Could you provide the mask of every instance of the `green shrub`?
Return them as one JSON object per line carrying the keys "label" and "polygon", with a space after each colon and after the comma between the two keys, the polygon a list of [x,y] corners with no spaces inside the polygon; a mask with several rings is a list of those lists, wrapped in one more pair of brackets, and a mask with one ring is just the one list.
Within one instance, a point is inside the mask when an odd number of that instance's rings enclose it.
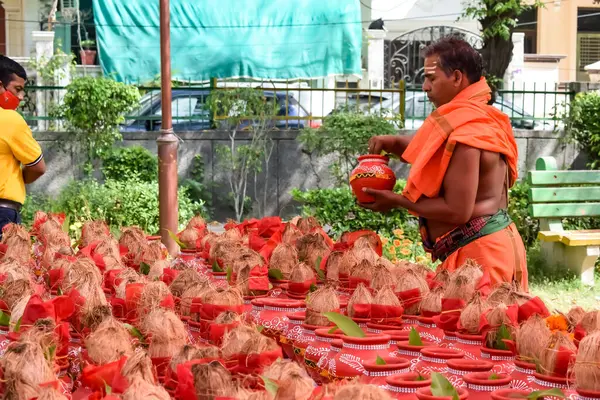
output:
{"label": "green shrub", "polygon": [[114,148],[107,152],[102,158],[102,172],[105,179],[122,181],[137,180],[144,182],[156,182],[158,179],[158,158],[148,150],[141,146],[132,146],[130,147],[124,147]]}
{"label": "green shrub", "polygon": [[567,138],[577,143],[580,149],[586,152],[590,159],[589,166],[593,169],[600,167],[600,120],[597,115],[600,115],[600,93],[596,92],[587,92],[585,93],[578,93],[569,105],[567,110],[562,116],[565,123],[565,129],[567,134]]}
{"label": "green shrub", "polygon": [[[321,224],[330,226],[334,235],[339,236],[344,232],[365,229],[373,230],[387,237],[393,237],[395,229],[403,229],[405,237],[415,241],[419,240],[418,227],[418,221],[403,209],[397,209],[385,214],[372,211],[359,206],[350,188],[317,189],[304,191],[297,189],[292,190],[293,199],[302,203],[302,214],[311,215],[317,218]],[[405,181],[398,181],[394,191],[400,192],[405,185]]]}
{"label": "green shrub", "polygon": [[537,237],[539,230],[539,221],[529,216],[529,206],[530,204],[528,195],[529,189],[529,185],[526,183],[518,182],[509,190],[509,200],[508,211],[520,234],[527,249],[534,246],[537,241]]}
{"label": "green shrub", "polygon": [[[94,180],[73,181],[64,189],[52,207],[54,211],[65,212],[71,222],[71,230],[77,232],[85,220],[96,219],[104,219],[112,229],[131,225],[138,225],[148,233],[153,234],[159,232],[159,219],[158,186],[156,182],[144,182],[133,180],[128,182],[113,180],[107,180],[104,185]],[[178,191],[180,228],[196,214],[206,215],[203,201],[192,201],[184,187]]]}
{"label": "green shrub", "polygon": [[21,211],[21,215],[23,226],[31,227],[35,213],[40,210],[51,210],[53,206],[52,199],[47,196],[38,194],[27,194],[27,196]]}

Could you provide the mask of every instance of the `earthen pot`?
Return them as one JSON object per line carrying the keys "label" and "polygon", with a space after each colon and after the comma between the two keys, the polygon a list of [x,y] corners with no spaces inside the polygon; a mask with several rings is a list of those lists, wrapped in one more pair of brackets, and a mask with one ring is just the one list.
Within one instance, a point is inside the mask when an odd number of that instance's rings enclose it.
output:
{"label": "earthen pot", "polygon": [[393,190],[396,182],[396,177],[393,171],[388,165],[388,157],[377,155],[365,155],[358,157],[359,165],[351,172],[350,181],[350,185],[355,196],[360,203],[372,203],[376,200],[374,197],[363,192],[363,188],[368,188],[380,190]]}

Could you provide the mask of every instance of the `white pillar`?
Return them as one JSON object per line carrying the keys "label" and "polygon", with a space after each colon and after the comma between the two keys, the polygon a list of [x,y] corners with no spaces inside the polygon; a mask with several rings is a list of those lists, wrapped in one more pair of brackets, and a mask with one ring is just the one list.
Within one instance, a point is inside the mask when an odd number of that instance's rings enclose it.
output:
{"label": "white pillar", "polygon": [[386,36],[386,31],[382,30],[367,30],[368,38],[368,75],[369,85],[371,89],[379,89],[383,88],[384,82],[384,40]]}
{"label": "white pillar", "polygon": [[[512,34],[512,39],[514,47],[513,50],[512,59],[503,77],[503,85],[504,89],[509,90],[521,91],[525,89],[523,77],[524,65],[524,38],[525,34],[520,32],[516,32]],[[507,100],[512,101],[521,108],[523,101],[523,95],[515,92],[514,96],[511,94]]]}
{"label": "white pillar", "polygon": [[[54,53],[54,31],[34,31],[32,34],[32,40],[35,46],[35,58],[38,63],[43,60],[47,61],[51,59]],[[38,116],[47,116],[46,103],[49,99],[50,92],[38,90],[36,93],[36,110]],[[48,125],[47,121],[38,120],[38,128],[40,131],[44,131],[48,129]],[[40,74],[37,74],[37,86],[42,86],[46,84],[41,77]]]}

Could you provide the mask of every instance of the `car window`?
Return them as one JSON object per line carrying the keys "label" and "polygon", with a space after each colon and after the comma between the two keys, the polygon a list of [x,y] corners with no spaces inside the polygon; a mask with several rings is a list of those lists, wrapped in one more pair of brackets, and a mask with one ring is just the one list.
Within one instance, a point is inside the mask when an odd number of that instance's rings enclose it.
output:
{"label": "car window", "polygon": [[[188,96],[176,98],[172,100],[172,114],[174,118],[188,118],[193,115],[199,100],[197,97]],[[154,113],[155,116],[162,116],[162,107],[157,107]]]}

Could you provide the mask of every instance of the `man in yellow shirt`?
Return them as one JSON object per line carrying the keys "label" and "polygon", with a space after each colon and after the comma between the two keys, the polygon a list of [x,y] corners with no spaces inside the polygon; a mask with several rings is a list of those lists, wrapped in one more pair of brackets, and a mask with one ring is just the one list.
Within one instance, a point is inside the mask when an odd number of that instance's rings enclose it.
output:
{"label": "man in yellow shirt", "polygon": [[25,185],[34,182],[45,173],[46,169],[41,147],[33,137],[32,133],[25,120],[16,110],[23,98],[25,93],[26,72],[22,66],[7,57],[0,55],[0,239],[2,235],[2,228],[9,223],[21,223],[20,212],[26,196]]}

